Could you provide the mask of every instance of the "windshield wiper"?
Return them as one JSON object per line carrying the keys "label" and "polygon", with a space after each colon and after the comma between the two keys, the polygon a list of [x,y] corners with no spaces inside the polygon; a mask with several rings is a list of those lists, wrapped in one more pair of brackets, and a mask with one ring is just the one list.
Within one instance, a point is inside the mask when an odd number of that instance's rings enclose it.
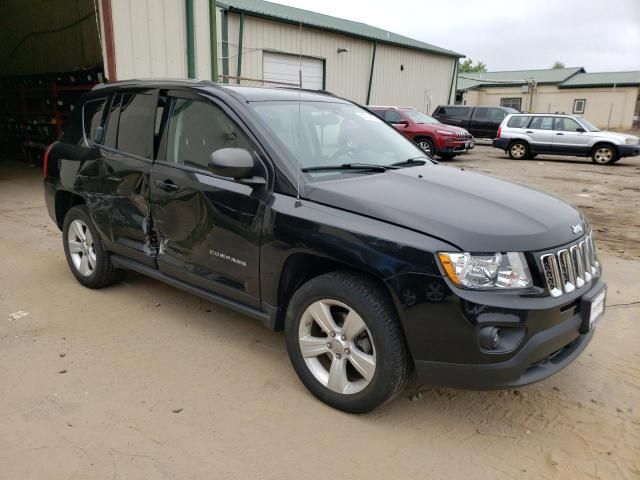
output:
{"label": "windshield wiper", "polygon": [[399,168],[390,164],[390,166],[377,164],[361,163],[345,163],[338,165],[331,165],[308,167],[302,169],[303,172],[318,171],[345,170],[367,170],[380,171],[380,172]]}
{"label": "windshield wiper", "polygon": [[391,166],[395,167],[404,166],[414,166],[425,165],[429,160],[425,157],[419,156],[421,157],[416,157],[407,159],[407,160],[395,163],[394,162]]}

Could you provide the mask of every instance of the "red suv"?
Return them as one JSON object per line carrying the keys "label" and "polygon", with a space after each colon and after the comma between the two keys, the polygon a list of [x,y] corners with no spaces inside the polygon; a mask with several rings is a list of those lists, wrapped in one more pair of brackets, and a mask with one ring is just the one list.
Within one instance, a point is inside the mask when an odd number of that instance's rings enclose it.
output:
{"label": "red suv", "polygon": [[433,156],[437,155],[444,159],[450,159],[461,153],[466,152],[474,148],[474,140],[472,135],[465,129],[440,123],[439,121],[412,108],[381,106],[368,106],[369,111],[391,124],[406,136],[418,144],[424,151]]}

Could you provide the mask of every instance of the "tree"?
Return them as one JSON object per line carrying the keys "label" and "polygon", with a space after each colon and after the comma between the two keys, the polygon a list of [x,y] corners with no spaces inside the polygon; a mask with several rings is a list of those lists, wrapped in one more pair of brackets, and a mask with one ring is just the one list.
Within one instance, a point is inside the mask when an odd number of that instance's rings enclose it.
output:
{"label": "tree", "polygon": [[459,73],[478,73],[487,72],[487,68],[485,63],[478,61],[474,66],[472,59],[469,58],[459,63],[459,67],[458,69]]}
{"label": "tree", "polygon": [[560,69],[565,68],[565,64],[564,63],[559,61],[555,61],[555,62],[552,67],[552,69]]}

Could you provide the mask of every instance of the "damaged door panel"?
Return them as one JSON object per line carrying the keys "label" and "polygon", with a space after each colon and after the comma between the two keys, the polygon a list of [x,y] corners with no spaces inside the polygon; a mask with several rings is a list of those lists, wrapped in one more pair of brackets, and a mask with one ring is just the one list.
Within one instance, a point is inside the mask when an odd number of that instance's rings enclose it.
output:
{"label": "damaged door panel", "polygon": [[215,176],[207,168],[211,153],[219,149],[233,147],[254,150],[253,146],[239,126],[219,107],[209,100],[185,93],[172,92],[173,100],[158,158],[151,171],[151,212],[158,241],[158,267],[163,273],[189,283],[256,307],[260,307],[259,260],[262,224],[268,191],[262,186],[245,185],[232,179]]}
{"label": "damaged door panel", "polygon": [[97,227],[103,232],[109,249],[117,253],[126,255],[149,266],[155,266],[156,247],[151,226],[149,181],[153,155],[153,121],[155,114],[157,99],[157,90],[138,90],[114,95],[106,118],[103,144],[97,145],[101,156],[99,184],[87,197],[86,201]]}

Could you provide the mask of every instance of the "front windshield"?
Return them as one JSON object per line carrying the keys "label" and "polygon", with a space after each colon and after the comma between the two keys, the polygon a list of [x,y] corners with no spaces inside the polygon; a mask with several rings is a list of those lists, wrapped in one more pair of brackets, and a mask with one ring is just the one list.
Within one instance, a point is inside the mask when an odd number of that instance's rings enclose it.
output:
{"label": "front windshield", "polygon": [[416,110],[410,109],[406,109],[401,112],[408,117],[413,121],[419,124],[440,124],[441,122]]}
{"label": "front windshield", "polygon": [[583,117],[581,116],[577,117],[579,121],[586,130],[590,132],[597,132],[601,130],[595,126]]}
{"label": "front windshield", "polygon": [[273,101],[275,102],[256,102],[251,105],[267,127],[284,146],[292,158],[298,160],[302,169],[363,163],[387,166],[419,157],[426,159],[424,152],[398,132],[376,116],[363,109],[351,104],[324,102]]}

